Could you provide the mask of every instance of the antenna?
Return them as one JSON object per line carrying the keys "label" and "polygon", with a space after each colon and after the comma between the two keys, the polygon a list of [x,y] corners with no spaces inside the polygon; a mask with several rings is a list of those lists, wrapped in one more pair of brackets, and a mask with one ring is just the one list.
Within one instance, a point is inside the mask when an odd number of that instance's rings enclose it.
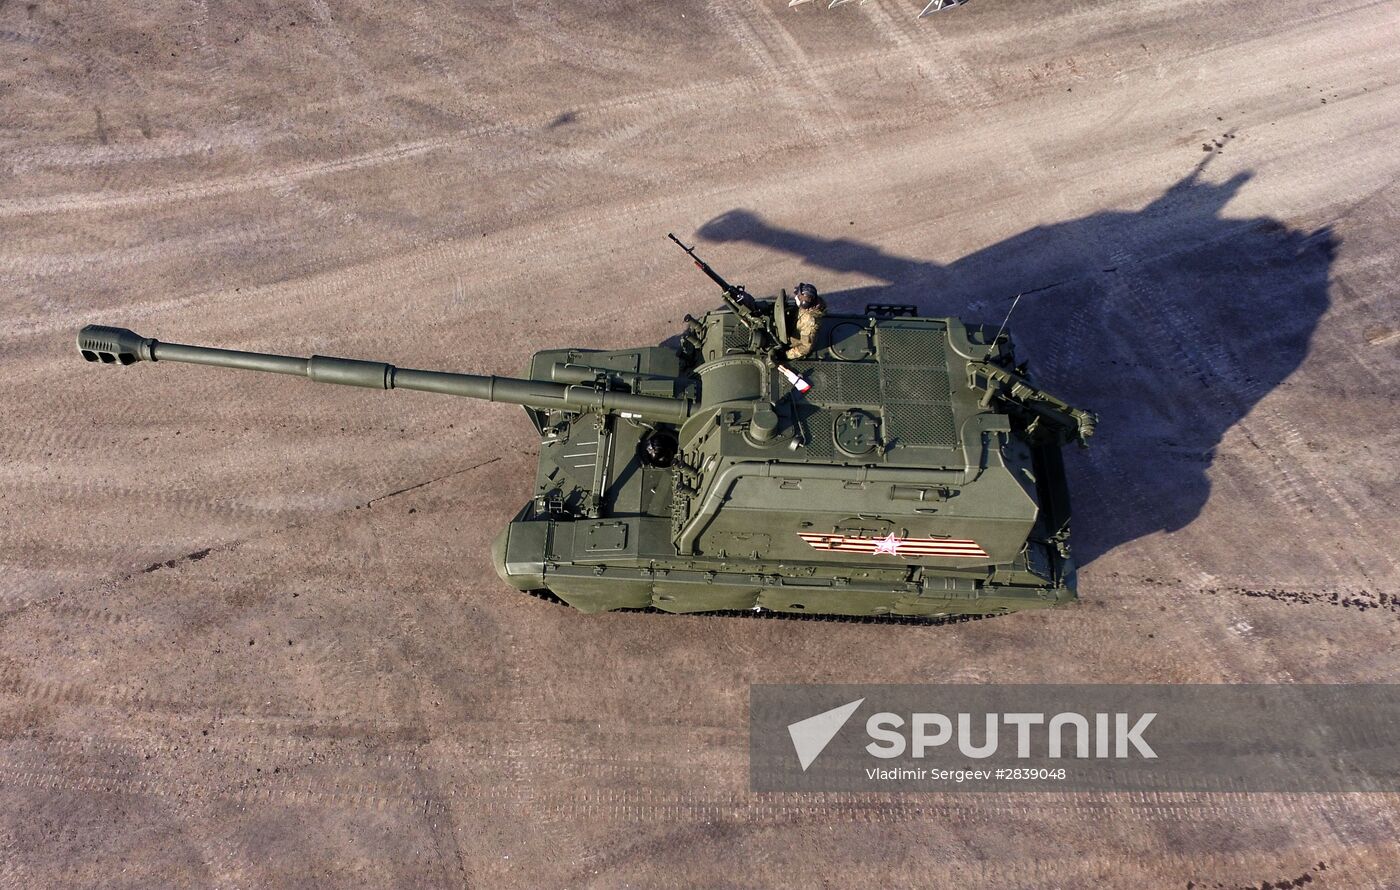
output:
{"label": "antenna", "polygon": [[1024,294],[1019,292],[1014,299],[1001,325],[993,339],[989,344],[988,355],[989,357],[993,349],[1001,336],[1004,332],[1011,316],[1018,304],[1020,299]]}

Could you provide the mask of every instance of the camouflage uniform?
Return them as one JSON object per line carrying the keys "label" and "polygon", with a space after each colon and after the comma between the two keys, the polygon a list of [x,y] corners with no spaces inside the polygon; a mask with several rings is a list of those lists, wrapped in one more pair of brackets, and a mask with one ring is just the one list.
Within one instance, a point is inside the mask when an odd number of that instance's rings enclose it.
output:
{"label": "camouflage uniform", "polygon": [[814,286],[807,283],[799,283],[794,290],[797,305],[796,334],[792,338],[786,352],[787,358],[792,360],[804,358],[814,350],[826,309],[825,301],[819,296]]}

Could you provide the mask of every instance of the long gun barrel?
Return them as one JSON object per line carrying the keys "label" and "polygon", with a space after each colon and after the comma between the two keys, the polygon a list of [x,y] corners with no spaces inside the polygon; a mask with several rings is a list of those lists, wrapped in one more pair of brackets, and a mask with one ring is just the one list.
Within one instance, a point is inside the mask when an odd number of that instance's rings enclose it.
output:
{"label": "long gun barrel", "polygon": [[516,404],[543,410],[590,411],[631,415],[658,422],[683,423],[693,408],[690,401],[603,390],[594,387],[524,379],[400,368],[388,363],[322,356],[298,357],[160,342],[123,328],[89,325],[79,332],[76,345],[87,361],[126,365],[140,361],[189,363],[300,376],[318,382],[381,389],[407,389]]}

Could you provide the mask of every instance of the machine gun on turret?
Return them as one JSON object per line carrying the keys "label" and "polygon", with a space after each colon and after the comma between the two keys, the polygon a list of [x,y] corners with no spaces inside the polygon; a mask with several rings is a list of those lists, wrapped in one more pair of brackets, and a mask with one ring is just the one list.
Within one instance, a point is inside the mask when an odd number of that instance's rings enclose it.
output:
{"label": "machine gun on turret", "polygon": [[810,382],[777,357],[788,341],[785,294],[773,301],[772,313],[766,316],[756,310],[756,302],[743,286],[731,285],[695,253],[694,247],[688,247],[673,234],[668,232],[668,238],[679,246],[690,256],[696,267],[719,286],[725,303],[758,341],[756,352],[777,369],[798,393],[807,393],[811,387]]}

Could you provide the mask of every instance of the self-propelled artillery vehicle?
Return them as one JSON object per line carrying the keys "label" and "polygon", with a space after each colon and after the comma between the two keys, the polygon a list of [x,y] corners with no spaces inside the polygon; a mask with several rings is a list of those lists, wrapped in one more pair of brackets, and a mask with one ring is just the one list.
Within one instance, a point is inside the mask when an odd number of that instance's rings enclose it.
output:
{"label": "self-propelled artillery vehicle", "polygon": [[102,363],[181,362],[303,376],[315,381],[378,389],[409,389],[523,405],[541,440],[532,497],[495,540],[491,553],[499,576],[518,589],[556,598],[585,612],[646,608],[670,612],[736,611],[878,618],[947,618],[1062,605],[1075,599],[1062,445],[1090,437],[1096,418],[1034,387],[1015,360],[1008,333],[947,318],[921,318],[908,306],[871,305],[862,314],[826,314],[805,357],[789,358],[797,311],[785,294],[763,301],[726,282],[682,245],[721,289],[725,306],[687,321],[677,347],[653,346],[617,350],[555,349],[536,353],[523,379],[400,368],[381,362],[319,356],[305,358],[166,343],[117,327],[87,326],[77,336],[83,358]]}

